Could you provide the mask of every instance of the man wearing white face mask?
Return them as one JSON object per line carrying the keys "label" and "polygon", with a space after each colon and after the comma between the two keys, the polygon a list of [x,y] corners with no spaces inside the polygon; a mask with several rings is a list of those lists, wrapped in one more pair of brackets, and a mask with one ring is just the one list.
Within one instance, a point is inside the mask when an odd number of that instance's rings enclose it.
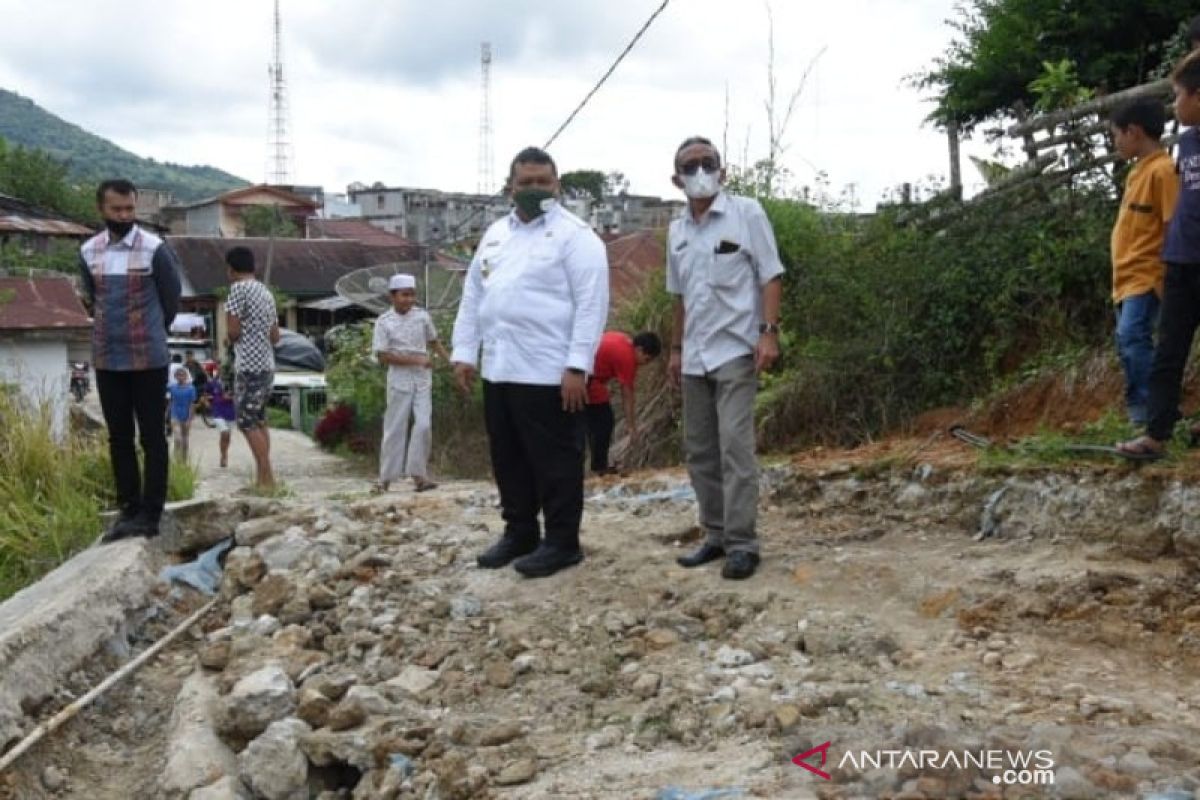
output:
{"label": "man wearing white face mask", "polygon": [[668,237],[666,290],[675,296],[673,336],[668,372],[672,385],[683,389],[684,439],[689,474],[696,493],[705,541],[694,553],[676,559],[681,566],[692,568],[726,556],[721,575],[731,580],[753,576],[760,560],[756,525],[758,485],[753,412],[758,373],[771,367],[778,358],[782,266],[769,220],[757,200],[727,194],[721,189],[725,175],[718,152],[709,140],[693,136],[682,143],[675,155],[673,183],[688,196],[688,212],[671,224]]}
{"label": "man wearing white face mask", "polygon": [[[487,228],[468,270],[454,328],[452,357],[459,388],[469,392],[481,351],[485,421],[493,472],[497,483],[505,526],[502,538],[476,559],[480,568],[495,569],[511,564],[525,577],[545,577],[583,560],[578,538],[583,508],[583,458],[585,431],[586,379],[592,368],[608,312],[608,266],[605,246],[588,225],[556,203],[560,190],[556,166],[547,152],[529,147],[515,156],[508,174],[515,210]],[[538,515],[544,520],[544,539]]]}

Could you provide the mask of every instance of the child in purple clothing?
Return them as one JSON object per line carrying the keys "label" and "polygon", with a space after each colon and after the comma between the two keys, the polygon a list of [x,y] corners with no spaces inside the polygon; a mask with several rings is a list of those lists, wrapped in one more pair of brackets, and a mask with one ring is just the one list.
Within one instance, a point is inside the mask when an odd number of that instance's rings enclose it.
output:
{"label": "child in purple clothing", "polygon": [[212,402],[211,408],[212,418],[219,433],[220,467],[225,468],[228,462],[228,453],[231,437],[232,424],[236,419],[236,412],[233,398],[226,391],[218,369],[206,385],[206,392],[211,396]]}

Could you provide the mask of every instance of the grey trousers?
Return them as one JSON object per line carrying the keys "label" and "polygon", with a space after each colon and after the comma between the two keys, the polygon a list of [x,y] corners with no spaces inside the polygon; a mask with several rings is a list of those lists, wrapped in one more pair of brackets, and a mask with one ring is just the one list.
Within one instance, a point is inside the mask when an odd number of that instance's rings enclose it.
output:
{"label": "grey trousers", "polygon": [[756,528],[758,493],[758,472],[755,451],[754,406],[757,383],[753,356],[748,355],[730,361],[704,376],[683,376],[684,443],[689,474],[699,505],[700,523],[706,534],[706,543],[724,548],[726,552],[743,551],[757,553],[759,549]]}
{"label": "grey trousers", "polygon": [[[432,444],[432,409],[431,384],[424,384],[405,388],[387,387],[387,403],[383,426],[383,437],[380,450],[380,481],[391,482],[403,477],[428,478],[428,461]],[[410,418],[412,422],[411,433],[409,428]]]}

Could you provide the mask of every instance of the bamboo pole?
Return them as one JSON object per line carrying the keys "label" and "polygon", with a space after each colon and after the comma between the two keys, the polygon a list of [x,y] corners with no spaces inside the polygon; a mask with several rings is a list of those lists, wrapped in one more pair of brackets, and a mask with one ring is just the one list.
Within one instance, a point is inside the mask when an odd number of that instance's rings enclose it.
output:
{"label": "bamboo pole", "polygon": [[1052,129],[1056,125],[1095,113],[1103,113],[1132,100],[1158,96],[1168,96],[1171,92],[1171,83],[1168,78],[1152,82],[1103,96],[1073,107],[1022,120],[1007,129],[1007,135],[1012,138],[1022,138],[1036,131]]}
{"label": "bamboo pole", "polygon": [[90,703],[137,670],[156,655],[181,634],[201,619],[217,602],[219,598],[214,598],[190,616],[174,629],[149,648],[115,672],[85,695],[69,704],[49,720],[40,724],[18,744],[0,758],[0,774],[12,765],[17,759],[45,737],[56,730],[75,716]]}
{"label": "bamboo pole", "polygon": [[[1043,150],[1048,148],[1070,143],[1078,140],[1082,137],[1091,137],[1107,132],[1110,125],[1109,120],[1105,118],[1093,122],[1073,132],[1059,134],[1035,141],[1038,150]],[[1173,105],[1167,104],[1164,109],[1168,120],[1174,116]]]}

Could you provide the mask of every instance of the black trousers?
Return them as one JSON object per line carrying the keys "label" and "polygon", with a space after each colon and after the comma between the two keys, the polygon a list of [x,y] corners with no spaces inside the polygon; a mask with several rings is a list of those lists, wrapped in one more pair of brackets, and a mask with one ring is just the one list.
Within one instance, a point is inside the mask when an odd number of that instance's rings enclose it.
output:
{"label": "black trousers", "polygon": [[574,552],[579,548],[579,531],[583,508],[583,462],[585,431],[585,414],[563,411],[560,387],[483,381],[485,421],[493,470],[500,496],[506,536],[524,544],[537,543],[541,537],[538,519],[539,511],[544,519],[546,545]]}
{"label": "black trousers", "polygon": [[[167,367],[138,371],[96,370],[98,393],[109,436],[109,448],[119,504],[124,513],[142,512],[156,517],[161,514],[167,496],[168,458],[167,440],[163,422],[166,410]],[[143,483],[134,442],[135,424],[144,457],[145,474]]]}
{"label": "black trousers", "polygon": [[588,444],[590,455],[591,471],[600,472],[607,470],[609,466],[609,453],[615,422],[614,416],[610,402],[590,403],[586,405]]}
{"label": "black trousers", "polygon": [[1170,263],[1166,267],[1158,335],[1149,381],[1148,419],[1147,432],[1154,439],[1164,441],[1171,438],[1175,424],[1180,417],[1179,405],[1183,375],[1196,330],[1200,323],[1200,264],[1184,264]]}

